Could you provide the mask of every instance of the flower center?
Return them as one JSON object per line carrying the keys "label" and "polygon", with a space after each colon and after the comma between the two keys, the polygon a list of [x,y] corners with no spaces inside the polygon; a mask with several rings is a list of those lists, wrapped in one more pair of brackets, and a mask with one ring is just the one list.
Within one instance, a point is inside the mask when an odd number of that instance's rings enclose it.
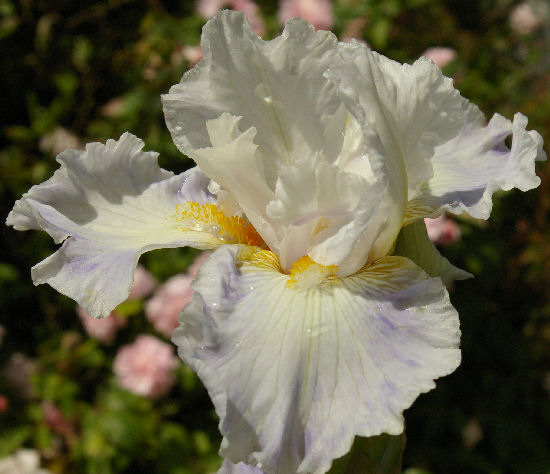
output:
{"label": "flower center", "polygon": [[316,263],[308,256],[303,256],[294,262],[290,271],[290,276],[287,282],[288,288],[307,289],[318,287],[322,285],[335,284],[337,280],[336,272],[339,268],[335,265],[329,265],[327,266]]}
{"label": "flower center", "polygon": [[315,262],[308,256],[304,256],[295,261],[291,269],[289,274],[286,275],[280,264],[278,256],[269,250],[263,250],[256,247],[243,247],[237,256],[237,261],[241,270],[245,272],[251,271],[256,272],[260,269],[281,274],[286,278],[286,284],[289,289],[304,290],[314,289],[336,284],[339,278],[336,274],[338,267],[335,265],[324,266]]}
{"label": "flower center", "polygon": [[210,233],[226,244],[243,244],[263,248],[267,247],[264,241],[247,219],[235,216],[228,216],[219,210],[215,204],[202,204],[195,202],[186,202],[176,206],[176,219],[184,223],[183,229]]}

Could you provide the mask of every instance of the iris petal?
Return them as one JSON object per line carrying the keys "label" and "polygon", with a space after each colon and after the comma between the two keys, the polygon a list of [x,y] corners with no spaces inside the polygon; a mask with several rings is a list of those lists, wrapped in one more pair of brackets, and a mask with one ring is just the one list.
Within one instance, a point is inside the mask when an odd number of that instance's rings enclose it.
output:
{"label": "iris petal", "polygon": [[349,451],[354,435],[373,436],[383,432],[398,434],[404,429],[402,413],[418,395],[434,387],[434,379],[452,372],[460,362],[458,318],[440,278],[431,278],[409,260],[402,257],[386,257],[352,276],[340,278],[321,266],[315,279],[313,262],[300,267],[308,273],[305,285],[289,282],[298,276],[283,274],[276,255],[253,247],[227,246],[217,250],[201,269],[194,284],[195,294],[193,301],[183,312],[173,338],[184,361],[197,372],[209,391],[220,419],[220,429],[224,437],[220,453],[234,463],[243,462],[273,473],[322,473],[328,470],[333,460]]}
{"label": "iris petal", "polygon": [[[322,150],[336,154],[341,145],[342,136],[336,140],[327,132],[334,127],[332,118],[340,103],[334,92],[334,86],[321,75],[335,53],[337,39],[331,32],[317,31],[304,20],[294,19],[287,23],[281,36],[267,43],[256,36],[243,14],[223,10],[204,26],[201,45],[205,58],[162,98],[166,122],[177,147],[186,154],[195,149],[208,147],[211,143],[205,125],[208,120],[217,119],[224,111],[242,118],[241,127],[243,131],[255,126],[257,133],[256,141],[262,153],[271,160],[289,162],[298,157]],[[266,168],[269,186],[274,187],[276,173]]]}
{"label": "iris petal", "polygon": [[352,44],[339,49],[340,59],[328,68],[324,75],[336,84],[338,93],[367,136],[376,135],[380,143],[381,154],[384,158],[384,171],[387,175],[388,186],[379,207],[378,215],[372,220],[382,222],[385,227],[373,243],[358,242],[357,248],[350,257],[364,262],[362,247],[366,247],[371,261],[386,255],[392,250],[397,235],[402,225],[409,193],[432,175],[433,171],[429,159],[435,147],[456,135],[460,128],[461,104],[458,92],[452,88],[452,82],[443,76],[438,68],[426,59],[421,59],[412,65],[403,65],[382,56],[359,44]]}
{"label": "iris petal", "polygon": [[[492,194],[499,190],[508,190],[515,188],[525,191],[535,188],[541,183],[535,172],[535,161],[546,161],[546,155],[542,148],[542,137],[535,131],[526,131],[527,118],[519,113],[514,116],[513,123],[496,113],[486,126],[485,117],[475,105],[463,99],[464,126],[460,133],[450,141],[436,148],[432,161],[434,169],[434,176],[423,184],[418,195],[409,202],[407,210],[407,221],[435,215],[445,210],[458,214],[464,211],[475,218],[488,219],[492,208]],[[512,145],[510,150],[505,144],[505,139],[512,134]]]}
{"label": "iris petal", "polygon": [[177,176],[158,167],[156,153],[141,151],[143,142],[127,132],[118,141],[110,140],[104,145],[97,143],[88,144],[86,151],[70,150],[59,155],[60,169],[47,181],[30,189],[17,203],[7,219],[7,224],[18,230],[42,229],[49,233],[57,243],[64,242],[60,249],[32,269],[34,284],[47,283],[60,292],[74,299],[90,314],[96,317],[108,316],[112,310],[128,296],[138,258],[144,252],[158,248],[189,246],[205,249],[228,243],[245,243],[262,246],[262,240],[244,220],[225,216],[215,208],[215,198],[207,191],[208,179],[197,167]]}

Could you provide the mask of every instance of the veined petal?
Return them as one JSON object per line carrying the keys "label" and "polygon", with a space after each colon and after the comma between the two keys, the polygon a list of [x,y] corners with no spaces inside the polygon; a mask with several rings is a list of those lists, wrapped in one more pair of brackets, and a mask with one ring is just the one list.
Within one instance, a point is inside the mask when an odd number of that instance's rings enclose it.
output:
{"label": "veined petal", "polygon": [[206,190],[209,180],[197,167],[176,177],[157,166],[157,153],[141,151],[144,142],[126,132],[118,141],[110,140],[105,144],[96,143],[88,144],[85,151],[70,150],[59,155],[57,159],[61,166],[49,180],[32,188],[15,205],[6,222],[17,230],[42,229],[49,233],[57,243],[64,242],[59,250],[31,269],[34,284],[47,283],[60,292],[76,300],[87,312],[95,317],[108,316],[113,308],[128,296],[138,258],[144,252],[154,249],[189,245],[198,248],[213,248],[225,243],[251,243],[262,246],[262,240],[245,220],[225,216],[214,206],[215,198]]}
{"label": "veined petal", "polygon": [[[352,265],[344,265],[343,270],[350,273],[361,267],[374,241],[383,231],[386,254],[398,234],[387,235],[386,214],[374,224],[371,218],[376,214],[386,186],[382,156],[375,136],[368,137],[357,125],[356,120],[341,116],[340,121],[345,124],[343,146],[335,162],[331,164],[321,151],[311,155],[298,158],[290,164],[278,164],[278,175],[274,192],[266,183],[263,155],[254,142],[256,130],[253,126],[242,133],[239,127],[242,118],[225,113],[216,119],[206,122],[212,146],[193,150],[188,153],[206,174],[214,180],[217,188],[228,191],[272,251],[278,255],[284,269],[288,270],[296,259],[308,253],[315,261],[325,265],[340,264],[350,255],[360,237],[364,242],[362,255],[355,249]],[[365,233],[368,224],[370,232]]]}
{"label": "veined petal", "polygon": [[[425,58],[421,58],[411,65],[398,63],[372,51],[362,44],[355,43],[340,49],[341,60],[329,68],[325,75],[338,85],[338,91],[348,108],[361,123],[365,122],[376,130],[387,153],[388,166],[393,180],[404,183],[405,188],[414,189],[433,174],[430,159],[434,152],[435,147],[444,143],[458,134],[462,125],[461,98],[457,90],[453,88],[451,79],[444,77],[437,66]],[[406,174],[401,173],[403,167]]]}
{"label": "veined petal", "polygon": [[225,459],[222,464],[222,465],[218,471],[218,474],[265,474],[265,472],[258,468],[243,463],[233,464],[229,460]]}
{"label": "veined petal", "polygon": [[[535,161],[546,161],[546,155],[542,148],[542,137],[535,131],[526,131],[527,118],[518,112],[512,122],[496,113],[485,127],[485,116],[476,106],[463,99],[464,126],[460,134],[448,142],[436,148],[432,161],[434,169],[434,176],[423,184],[418,195],[409,202],[407,210],[407,221],[425,217],[435,216],[445,210],[458,214],[465,212],[476,218],[488,219],[492,208],[492,194],[499,190],[508,190],[515,188],[526,191],[539,186],[540,180],[535,173]],[[512,146],[510,150],[505,144],[505,139],[512,134]]]}
{"label": "veined petal", "polygon": [[268,203],[274,198],[274,194],[267,184],[258,146],[253,142],[256,135],[256,129],[252,127],[242,133],[239,127],[239,123],[242,118],[225,113],[218,118],[208,121],[206,125],[212,145],[211,147],[190,150],[189,154],[204,172],[219,185],[229,191],[247,217],[270,247],[276,249],[280,237],[276,230],[265,216],[265,209]]}
{"label": "veined petal", "polygon": [[[378,135],[374,129],[369,127],[362,128],[354,117],[348,116],[342,149],[335,163],[338,167],[344,171],[358,175],[367,180],[371,189],[375,189],[379,196],[375,197],[371,194],[363,199],[359,209],[365,209],[368,202],[376,201],[375,209],[370,208],[368,212],[375,211],[369,216],[368,223],[358,238],[354,240],[351,250],[343,261],[337,263],[339,267],[339,275],[344,276],[354,273],[362,267],[366,261],[370,263],[389,254],[393,248],[402,223],[406,201],[405,192],[401,187],[402,180],[395,181],[395,176],[388,172],[386,156]],[[322,262],[312,254],[315,261]],[[354,221],[361,222],[356,217]]]}
{"label": "veined petal", "polygon": [[317,31],[304,20],[294,19],[287,23],[281,36],[271,41],[265,42],[256,36],[242,12],[222,11],[205,25],[201,45],[205,58],[162,98],[166,122],[177,147],[186,154],[195,149],[209,147],[211,142],[204,124],[226,112],[242,118],[241,129],[257,128],[256,142],[266,158],[266,175],[270,186],[274,187],[276,175],[273,167],[278,161],[289,162],[298,157],[321,150],[337,152],[339,141],[329,140],[327,132],[333,126],[332,118],[340,103],[333,85],[321,75],[334,56],[338,41],[331,32]]}
{"label": "veined petal", "polygon": [[434,244],[429,238],[424,220],[421,219],[404,227],[403,227],[397,239],[394,254],[405,257],[411,260],[428,274],[433,277],[440,277],[446,286],[456,280],[462,280],[474,277],[469,273],[460,269],[451,264],[448,259],[442,256]]}
{"label": "veined petal", "polygon": [[282,274],[278,258],[271,252],[244,246],[226,246],[217,250],[202,267],[194,284],[195,296],[180,317],[180,326],[172,335],[182,359],[196,371],[208,389],[220,419],[220,429],[224,437],[220,453],[233,463],[244,462],[270,473],[325,473],[334,459],[349,451],[355,435],[372,436],[382,433],[399,434],[403,428],[402,413],[418,395],[433,388],[435,378],[451,373],[460,362],[458,317],[439,278],[431,278],[409,260],[402,257],[386,257],[350,277],[338,278],[336,268],[319,265],[306,258],[300,260],[290,275]]}
{"label": "veined petal", "polygon": [[[353,273],[365,263],[386,255],[392,249],[403,220],[407,198],[407,178],[401,159],[388,160],[386,147],[372,124],[360,125],[356,116],[352,118],[336,93],[337,86],[323,75],[328,67],[338,63],[338,51],[346,49],[329,32],[317,32],[304,21],[297,19],[289,21],[280,37],[268,42],[256,37],[243,16],[232,12],[222,12],[206,25],[203,34],[204,61],[172,88],[163,98],[166,121],[178,148],[193,158],[208,176],[221,186],[224,202],[237,203],[271,249],[280,257],[284,269],[288,270],[297,257],[307,254],[321,264],[339,264],[343,273]],[[296,195],[303,197],[296,207]]]}
{"label": "veined petal", "polygon": [[[288,166],[281,166],[275,192],[275,199],[267,205],[266,213],[273,221],[285,227],[285,235],[279,245],[278,252],[283,269],[288,270],[297,259],[304,255],[310,255],[315,261],[324,265],[339,265],[350,253],[354,245],[365,230],[378,205],[386,187],[382,171],[378,169],[380,179],[370,181],[359,174],[343,171],[337,164],[330,164],[318,154],[305,157]],[[364,160],[369,161],[365,155]]]}
{"label": "veined petal", "polygon": [[368,249],[370,259],[377,259],[388,254],[402,225],[409,194],[419,186],[421,182],[431,177],[433,172],[430,158],[434,152],[435,147],[454,137],[461,128],[461,100],[450,79],[444,77],[436,65],[422,57],[412,65],[398,63],[378,54],[358,43],[339,48],[340,59],[325,72],[325,76],[335,83],[344,102],[367,136],[376,136],[379,141],[388,181],[388,188],[380,204],[377,219],[385,227],[374,243],[359,241],[349,258],[352,263]]}

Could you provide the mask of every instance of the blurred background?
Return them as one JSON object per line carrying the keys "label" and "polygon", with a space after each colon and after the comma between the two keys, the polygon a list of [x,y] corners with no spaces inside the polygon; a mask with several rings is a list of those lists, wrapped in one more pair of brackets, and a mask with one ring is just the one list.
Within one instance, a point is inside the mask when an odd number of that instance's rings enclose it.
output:
{"label": "blurred background", "polygon": [[[439,65],[465,97],[479,105],[489,118],[495,111],[511,119],[517,110],[529,117],[529,128],[539,131],[550,144],[550,5],[545,1],[479,0],[232,0],[178,1],[112,0],[96,1],[0,0],[0,171],[1,215],[5,218],[15,202],[30,186],[46,180],[57,167],[55,155],[67,148],[82,148],[86,142],[117,138],[127,129],[145,141],[146,149],[160,152],[160,165],[179,173],[193,164],[177,151],[164,124],[159,97],[202,57],[199,45],[202,24],[221,7],[244,10],[257,33],[267,39],[279,35],[284,19],[300,15],[321,29],[331,29],[343,42],[353,38],[398,61],[411,62],[424,54]],[[192,371],[176,359],[169,337],[178,313],[191,297],[189,283],[204,257],[189,249],[153,251],[142,258],[130,299],[99,323],[47,286],[33,287],[29,268],[52,253],[56,247],[44,232],[18,233],[4,226],[0,253],[0,457],[6,462],[62,473],[212,473],[219,467],[217,420],[206,392]],[[421,396],[407,413],[407,443],[402,467],[416,473],[550,473],[550,168],[544,164],[537,167],[543,183],[536,191],[497,194],[489,222],[451,217],[428,223],[431,237],[454,264],[476,275],[475,279],[456,283],[450,295],[461,316],[463,363],[455,373],[438,381],[436,390]]]}

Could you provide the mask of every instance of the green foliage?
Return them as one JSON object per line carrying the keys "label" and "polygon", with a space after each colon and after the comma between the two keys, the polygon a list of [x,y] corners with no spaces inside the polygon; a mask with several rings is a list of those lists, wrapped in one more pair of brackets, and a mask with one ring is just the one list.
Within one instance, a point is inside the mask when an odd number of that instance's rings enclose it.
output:
{"label": "green foliage", "polygon": [[354,443],[350,452],[346,455],[334,462],[329,474],[352,474],[360,472],[371,474],[397,474],[401,472],[403,450],[405,446],[405,433],[401,435],[393,436],[386,434],[368,438],[355,437]]}
{"label": "green foliage", "polygon": [[[550,473],[550,297],[550,229],[549,168],[541,165],[542,187],[527,194],[513,192],[498,198],[489,223],[460,219],[462,240],[442,250],[452,263],[476,275],[476,279],[457,283],[450,297],[461,315],[463,362],[455,374],[438,381],[438,389],[420,397],[407,414],[407,446],[402,460],[406,473]],[[74,303],[47,287],[32,287],[28,269],[56,248],[45,234],[4,230],[0,260],[1,324],[8,331],[0,346],[0,368],[6,366],[15,352],[34,360],[29,393],[25,393],[0,376],[0,395],[8,400],[7,408],[0,412],[0,458],[24,446],[39,450],[44,464],[54,472],[199,474],[216,471],[221,461],[217,455],[220,439],[211,403],[197,376],[183,364],[176,370],[176,385],[166,396],[153,401],[120,389],[113,380],[112,363],[118,349],[143,333],[156,333],[143,316],[144,301],[124,302],[117,310],[128,322],[110,347],[88,337],[75,314]],[[161,165],[178,173],[192,164],[175,149],[164,123],[159,97],[190,67],[182,48],[198,45],[204,19],[193,13],[193,2],[138,1],[42,2],[3,0],[0,4],[1,79],[3,112],[0,118],[0,203],[5,217],[16,199],[32,185],[46,180],[57,167],[54,157],[61,149],[119,137],[126,129],[145,140],[147,150],[159,151]],[[431,45],[455,48],[458,58],[444,69],[462,93],[488,114],[498,112],[510,117],[518,110],[530,117],[530,128],[538,130],[550,144],[550,102],[548,46],[550,27],[547,20],[531,35],[512,32],[507,19],[516,1],[450,2],[439,0],[339,0],[334,2],[335,34],[360,37],[382,53],[399,61],[412,62]],[[153,251],[141,259],[160,282],[185,270],[197,252],[185,248]],[[271,37],[278,33],[277,1],[258,1]],[[335,463],[336,472],[352,472],[355,458],[367,455],[373,447],[361,447]],[[54,403],[61,415],[56,424],[46,417],[45,403]]]}

